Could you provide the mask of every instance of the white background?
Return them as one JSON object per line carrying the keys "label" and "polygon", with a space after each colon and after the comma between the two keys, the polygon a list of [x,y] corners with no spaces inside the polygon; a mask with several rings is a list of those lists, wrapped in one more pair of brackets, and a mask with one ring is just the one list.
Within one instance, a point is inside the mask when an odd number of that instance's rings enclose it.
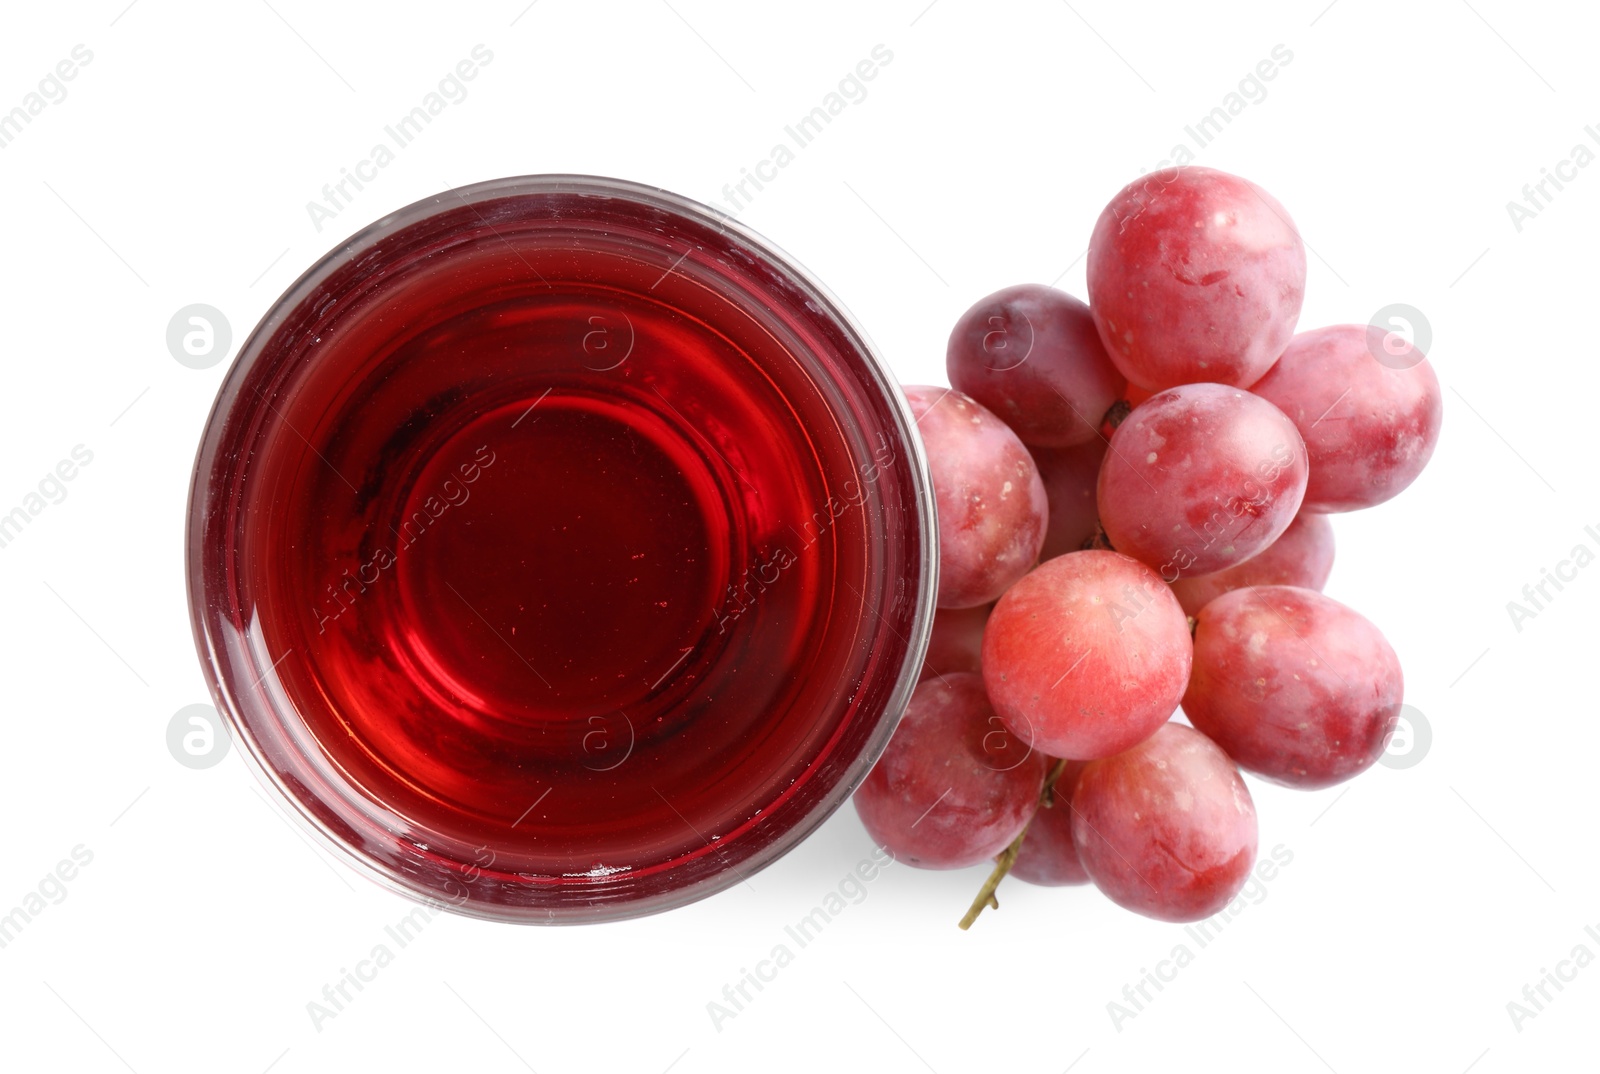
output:
{"label": "white background", "polygon": [[[0,514],[81,443],[94,459],[0,556],[0,641],[8,702],[0,758],[0,912],[20,901],[79,843],[94,859],[0,954],[0,1064],[12,1070],[258,1071],[460,1068],[488,1071],[1005,1070],[1049,1072],[1224,1068],[1294,1071],[1593,1069],[1600,966],[1587,966],[1535,1017],[1515,1025],[1506,1005],[1581,943],[1600,956],[1600,868],[1595,861],[1597,566],[1584,570],[1518,631],[1505,606],[1580,543],[1600,551],[1600,498],[1594,486],[1596,256],[1600,167],[1588,167],[1519,231],[1505,207],[1600,125],[1592,25],[1571,5],[1354,0],[1218,5],[911,0],[778,6],[713,0],[356,5],[113,1],[6,8],[0,42],[0,110],[10,109],[81,42],[94,59],[0,154],[4,217],[4,391],[0,393]],[[1335,521],[1340,551],[1328,592],[1376,620],[1403,656],[1408,698],[1433,727],[1432,751],[1411,769],[1376,768],[1343,789],[1299,794],[1253,783],[1264,854],[1282,843],[1294,862],[1134,1018],[1115,1024],[1106,1006],[1186,938],[1181,929],[1123,913],[1089,889],[1001,888],[1004,907],[964,934],[954,926],[984,873],[885,872],[733,1020],[714,1026],[706,1005],[773,948],[871,847],[851,809],[750,884],[666,916],[602,927],[534,930],[439,916],[338,1017],[315,1028],[305,1008],[410,908],[311,848],[258,789],[236,753],[203,772],[174,761],[164,731],[179,707],[208,700],[190,636],[181,555],[185,498],[195,445],[225,366],[185,369],[166,350],[165,325],[179,307],[204,301],[227,314],[236,345],[281,290],[337,240],[386,212],[448,186],[509,174],[572,171],[628,176],[714,203],[880,42],[894,59],[741,216],[823,278],[867,327],[903,381],[941,382],[946,331],[967,304],[1002,285],[1033,280],[1083,293],[1083,249],[1099,209],[1118,188],[1158,162],[1279,43],[1294,58],[1196,160],[1256,179],[1289,208],[1312,250],[1303,326],[1363,321],[1395,301],[1424,311],[1447,410],[1432,466],[1401,500]],[[455,103],[319,234],[305,209],[480,42],[495,56]]]}

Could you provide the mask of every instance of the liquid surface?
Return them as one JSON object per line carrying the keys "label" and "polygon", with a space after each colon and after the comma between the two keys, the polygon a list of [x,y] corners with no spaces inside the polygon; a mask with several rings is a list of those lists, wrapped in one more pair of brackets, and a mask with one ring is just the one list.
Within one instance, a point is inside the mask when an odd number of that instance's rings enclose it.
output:
{"label": "liquid surface", "polygon": [[[750,828],[808,777],[844,732],[857,689],[874,656],[861,602],[879,558],[870,545],[867,491],[895,449],[854,438],[829,415],[826,394],[770,331],[729,331],[726,310],[672,301],[673,285],[650,291],[595,280],[614,267],[606,257],[575,267],[569,258],[516,289],[418,328],[406,308],[326,343],[313,371],[273,403],[277,421],[256,479],[275,492],[247,542],[260,596],[255,607],[268,654],[301,653],[278,671],[322,757],[399,820],[397,836],[470,850],[500,877],[604,876],[719,852],[719,842]],[[592,277],[582,284],[553,278],[576,267]]]}

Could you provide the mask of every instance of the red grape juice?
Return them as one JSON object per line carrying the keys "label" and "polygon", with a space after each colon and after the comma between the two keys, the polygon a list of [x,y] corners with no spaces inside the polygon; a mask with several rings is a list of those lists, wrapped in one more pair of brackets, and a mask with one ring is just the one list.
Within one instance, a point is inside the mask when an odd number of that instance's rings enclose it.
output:
{"label": "red grape juice", "polygon": [[326,835],[422,895],[525,918],[636,900],[763,864],[788,829],[820,822],[882,745],[907,665],[915,678],[929,533],[921,528],[916,448],[861,343],[766,251],[711,219],[678,216],[632,199],[546,189],[534,195],[443,197],[425,219],[334,255],[298,285],[299,302],[260,327],[219,401],[196,480],[207,591],[203,642],[224,665],[222,690],[261,765]]}

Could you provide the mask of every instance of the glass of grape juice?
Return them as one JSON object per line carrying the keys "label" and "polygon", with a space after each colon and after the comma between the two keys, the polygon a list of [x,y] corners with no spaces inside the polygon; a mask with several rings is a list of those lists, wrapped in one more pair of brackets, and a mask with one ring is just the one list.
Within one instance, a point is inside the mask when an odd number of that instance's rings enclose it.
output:
{"label": "glass of grape juice", "polygon": [[380,219],[322,259],[282,295],[243,345],[220,390],[198,453],[186,524],[190,609],[203,668],[241,754],[301,823],[355,867],[409,897],[487,919],[533,923],[614,920],[676,907],[739,882],[798,844],[846,799],[882,750],[909,697],[931,624],[937,554],[930,481],[912,416],[883,362],[838,301],[791,259],[733,219],[666,191],[608,178],[532,175],[447,191]]}

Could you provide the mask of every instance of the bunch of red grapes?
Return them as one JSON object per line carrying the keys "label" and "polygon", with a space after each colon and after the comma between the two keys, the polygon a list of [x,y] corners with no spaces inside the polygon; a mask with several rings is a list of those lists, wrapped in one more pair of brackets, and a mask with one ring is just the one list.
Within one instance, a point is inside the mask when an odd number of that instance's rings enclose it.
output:
{"label": "bunch of red grapes", "polygon": [[[1381,757],[1402,708],[1402,667],[1382,633],[1363,616],[1321,593],[1335,553],[1328,515],[1386,502],[1414,480],[1433,453],[1443,415],[1439,383],[1423,355],[1400,335],[1362,324],[1295,332],[1306,281],[1305,245],[1281,204],[1251,181],[1193,166],[1153,173],[1124,188],[1101,213],[1087,251],[1088,304],[1044,285],[1011,286],[976,303],[953,328],[946,367],[953,388],[906,388],[930,459],[940,530],[939,608],[921,678],[895,736],[854,799],[867,831],[899,861],[934,870],[998,863],[964,921],[969,926],[1007,873],[1042,886],[1093,883],[1116,903],[1162,921],[1194,921],[1216,914],[1242,890],[1257,855],[1255,805],[1238,769],[1289,787],[1324,788],[1355,776]],[[1190,725],[1170,722],[1181,704]]]}

